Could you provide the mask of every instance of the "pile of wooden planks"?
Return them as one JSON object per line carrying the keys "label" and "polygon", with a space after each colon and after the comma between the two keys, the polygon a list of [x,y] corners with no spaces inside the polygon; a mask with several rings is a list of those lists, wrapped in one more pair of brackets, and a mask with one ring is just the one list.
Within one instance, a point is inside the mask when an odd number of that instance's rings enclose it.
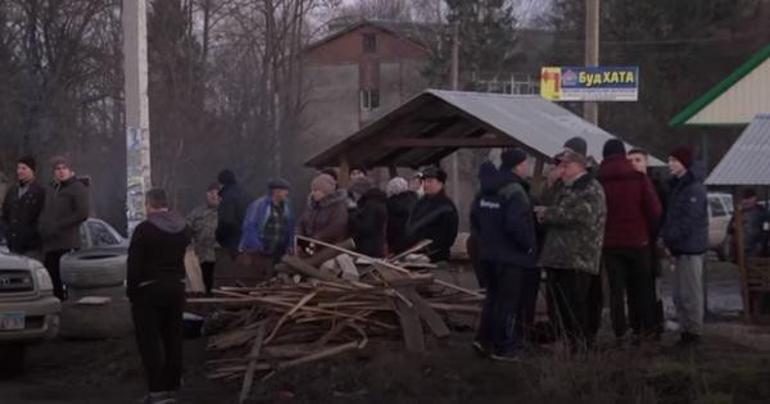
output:
{"label": "pile of wooden planks", "polygon": [[[483,294],[435,278],[431,273],[412,272],[399,262],[406,254],[385,261],[364,256],[342,246],[308,240],[326,249],[320,251],[326,261],[343,253],[367,263],[359,266],[358,277],[337,276],[321,270],[319,259],[303,259],[287,256],[277,268],[280,272],[293,274],[293,278],[279,276],[266,283],[252,287],[224,287],[214,291],[217,297],[187,299],[192,308],[201,306],[216,307],[223,320],[218,332],[209,338],[209,349],[222,353],[221,357],[209,362],[209,377],[216,379],[243,379],[242,401],[248,395],[252,382],[258,371],[266,379],[278,371],[365,347],[370,338],[403,338],[407,350],[417,352],[425,350],[425,331],[440,339],[451,334],[444,317],[450,312],[477,313]],[[414,248],[424,248],[424,242]]]}

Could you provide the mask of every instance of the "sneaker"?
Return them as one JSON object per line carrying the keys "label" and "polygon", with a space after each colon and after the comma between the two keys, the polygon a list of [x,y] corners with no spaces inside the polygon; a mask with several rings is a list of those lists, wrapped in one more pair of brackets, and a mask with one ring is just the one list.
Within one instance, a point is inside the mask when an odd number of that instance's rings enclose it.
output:
{"label": "sneaker", "polygon": [[508,353],[494,354],[490,355],[490,359],[501,362],[516,363],[520,363],[522,360],[518,352],[510,352]]}

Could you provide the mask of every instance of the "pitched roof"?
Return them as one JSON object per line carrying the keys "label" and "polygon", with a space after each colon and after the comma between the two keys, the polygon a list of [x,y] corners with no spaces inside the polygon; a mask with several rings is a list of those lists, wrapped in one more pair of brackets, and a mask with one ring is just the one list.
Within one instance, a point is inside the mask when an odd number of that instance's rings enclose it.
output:
{"label": "pitched roof", "polygon": [[758,114],[740,136],[709,176],[705,182],[709,185],[745,185],[749,186],[770,185],[770,135],[770,114]]}
{"label": "pitched roof", "polygon": [[316,41],[309,44],[304,51],[309,51],[328,43],[344,35],[366,26],[372,26],[397,36],[408,40],[416,44],[421,47],[425,47],[421,35],[428,29],[418,23],[398,22],[362,19],[335,31],[328,35]]}
{"label": "pitched roof", "polygon": [[[679,126],[689,124],[691,119],[719,98],[770,58],[770,44],[759,51],[726,78],[690,104],[683,110],[675,116],[669,122],[669,126]],[[767,92],[767,88],[758,90]],[[762,112],[770,112],[770,111],[759,111]]]}
{"label": "pitched roof", "polygon": [[[427,90],[308,161],[307,165],[315,167],[338,166],[345,155],[349,164],[372,167],[381,166],[394,166],[417,167],[433,163],[463,147],[524,147],[533,155],[549,158],[562,151],[565,142],[575,136],[581,136],[587,141],[589,154],[600,161],[604,143],[615,136],[586,121],[564,108],[539,96],[527,95],[513,95],[435,90]],[[653,157],[650,162],[654,165],[663,165],[661,161]]]}

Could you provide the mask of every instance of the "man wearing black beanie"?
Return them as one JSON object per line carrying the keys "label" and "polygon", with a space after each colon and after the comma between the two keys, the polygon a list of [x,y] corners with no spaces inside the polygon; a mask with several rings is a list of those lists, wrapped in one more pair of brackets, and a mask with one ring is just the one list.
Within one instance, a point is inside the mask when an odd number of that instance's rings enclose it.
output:
{"label": "man wearing black beanie", "polygon": [[489,354],[492,359],[504,361],[515,361],[524,347],[523,328],[521,324],[524,314],[521,309],[525,300],[524,279],[526,272],[536,267],[537,261],[536,249],[537,245],[533,211],[529,197],[529,187],[524,178],[528,173],[527,155],[521,148],[505,151],[501,156],[502,163],[499,172],[491,170],[481,177],[482,191],[472,207],[471,221],[480,242],[480,265],[487,283],[487,291],[478,332],[474,347],[484,354]]}
{"label": "man wearing black beanie", "polygon": [[36,174],[36,160],[31,156],[24,156],[17,160],[17,183],[8,190],[3,203],[0,218],[0,228],[5,234],[9,250],[14,253],[28,255],[34,258],[41,258],[38,256],[41,243],[40,236],[37,229],[39,217],[42,211],[45,200],[45,189],[37,183]]}

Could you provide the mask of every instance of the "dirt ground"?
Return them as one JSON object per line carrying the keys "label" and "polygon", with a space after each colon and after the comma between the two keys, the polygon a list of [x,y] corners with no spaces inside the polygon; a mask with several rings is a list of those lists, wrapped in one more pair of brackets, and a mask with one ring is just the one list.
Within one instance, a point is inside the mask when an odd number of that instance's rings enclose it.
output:
{"label": "dirt ground", "polygon": [[[471,330],[460,330],[447,340],[430,342],[427,353],[418,355],[403,352],[401,341],[374,341],[365,349],[330,360],[283,371],[265,382],[256,382],[251,402],[328,403],[508,403],[512,402],[631,403],[725,403],[770,402],[770,334],[766,329],[749,329],[741,326],[736,316],[719,315],[719,321],[708,325],[704,344],[693,350],[673,349],[675,334],[669,331],[661,344],[640,349],[616,348],[608,335],[603,335],[601,347],[596,353],[571,356],[554,345],[535,351],[518,364],[494,363],[476,356],[470,347],[472,336]],[[95,341],[61,339],[29,348],[26,374],[12,380],[0,380],[0,403],[137,403],[144,393],[142,374],[133,339],[127,338]],[[228,403],[237,401],[240,381],[227,383],[207,380],[204,375],[205,337],[185,342],[186,373],[180,403]],[[724,270],[709,287],[723,288],[734,279],[729,270]],[[746,333],[755,334],[755,339],[745,340]]]}

